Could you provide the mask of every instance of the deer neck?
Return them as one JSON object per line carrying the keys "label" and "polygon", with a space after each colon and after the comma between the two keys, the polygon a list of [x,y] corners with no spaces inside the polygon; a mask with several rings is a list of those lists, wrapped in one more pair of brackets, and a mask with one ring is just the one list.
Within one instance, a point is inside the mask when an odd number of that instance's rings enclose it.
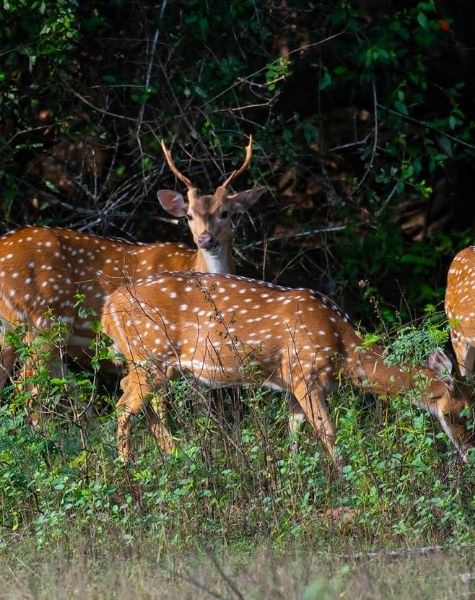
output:
{"label": "deer neck", "polygon": [[221,246],[211,251],[203,248],[198,249],[191,270],[198,272],[206,272],[220,274],[225,274],[234,273],[234,262],[230,245],[226,246]]}
{"label": "deer neck", "polygon": [[398,365],[387,365],[384,360],[383,348],[376,345],[358,352],[351,352],[352,361],[348,363],[347,367],[353,382],[357,387],[363,388],[376,394],[386,394],[393,396],[411,390],[420,377],[422,387],[421,391],[423,396],[438,396],[444,386],[441,381],[434,379],[434,373],[422,366],[407,369]]}

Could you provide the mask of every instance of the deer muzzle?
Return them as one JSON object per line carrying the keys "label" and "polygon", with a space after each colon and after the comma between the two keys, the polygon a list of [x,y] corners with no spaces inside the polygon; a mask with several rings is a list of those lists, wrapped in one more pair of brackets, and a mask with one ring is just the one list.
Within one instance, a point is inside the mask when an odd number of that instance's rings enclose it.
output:
{"label": "deer muzzle", "polygon": [[199,248],[204,249],[212,249],[218,246],[218,242],[216,238],[208,232],[206,231],[199,235],[197,244]]}

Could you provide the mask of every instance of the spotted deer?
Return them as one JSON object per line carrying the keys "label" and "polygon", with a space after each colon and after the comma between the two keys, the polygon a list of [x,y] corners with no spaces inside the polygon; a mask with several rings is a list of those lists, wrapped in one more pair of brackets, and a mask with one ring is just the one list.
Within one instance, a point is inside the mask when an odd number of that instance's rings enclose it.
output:
{"label": "spotted deer", "polygon": [[[93,336],[91,318],[80,316],[75,308],[77,294],[83,294],[85,305],[99,318],[106,295],[127,281],[141,278],[163,271],[206,271],[224,273],[235,271],[232,255],[232,214],[246,212],[266,190],[263,186],[236,193],[229,193],[229,184],[248,167],[252,157],[252,140],[250,136],[243,163],[210,195],[201,195],[196,187],[175,166],[170,152],[162,141],[162,146],[169,168],[187,188],[187,200],[178,191],[160,190],[157,194],[162,207],[174,216],[186,216],[197,249],[193,250],[182,244],[168,243],[135,244],[56,227],[25,227],[6,234],[0,238],[0,390],[11,373],[16,357],[15,348],[6,341],[6,332],[23,323],[28,329],[30,339],[50,327],[55,318],[68,327],[69,334],[66,344],[71,354],[85,354]],[[57,361],[57,349],[51,348],[51,364]],[[34,369],[31,361],[26,366],[27,372]]]}
{"label": "spotted deer", "polygon": [[[381,347],[362,348],[362,340],[344,312],[325,296],[309,289],[291,289],[232,275],[163,273],[118,288],[107,298],[102,315],[103,332],[113,340],[115,348],[128,365],[128,373],[121,382],[123,393],[118,402],[118,451],[123,462],[131,459],[130,420],[141,411],[145,411],[152,432],[161,448],[168,451],[175,445],[167,427],[163,395],[166,382],[181,372],[189,372],[199,381],[217,387],[257,383],[289,394],[294,421],[300,416],[306,417],[337,466],[339,461],[335,446],[335,427],[328,410],[325,399],[342,377],[371,392],[393,396],[413,388],[418,392],[411,394],[412,403],[434,414],[464,460],[469,448],[475,444],[474,433],[469,431],[463,409],[473,407],[473,398],[464,385],[456,383],[449,375],[445,381],[433,370],[423,367],[407,369],[384,364]],[[157,412],[149,406],[152,395]]]}
{"label": "spotted deer", "polygon": [[475,247],[467,247],[458,253],[451,263],[448,273],[445,301],[445,309],[447,317],[451,323],[451,339],[459,372],[462,376],[466,376],[474,372],[475,366]]}

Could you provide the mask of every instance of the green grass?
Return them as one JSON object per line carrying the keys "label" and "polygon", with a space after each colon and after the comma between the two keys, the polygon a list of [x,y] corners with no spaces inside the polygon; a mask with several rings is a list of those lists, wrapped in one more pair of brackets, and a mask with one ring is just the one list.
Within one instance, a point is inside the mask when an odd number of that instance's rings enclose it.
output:
{"label": "green grass", "polygon": [[155,598],[175,600],[220,598],[321,600],[337,598],[368,599],[392,598],[445,599],[471,597],[475,590],[475,552],[473,547],[449,551],[436,550],[422,555],[406,550],[394,556],[384,553],[363,556],[352,553],[351,547],[346,554],[333,554],[331,544],[317,551],[314,547],[296,546],[279,552],[263,546],[246,551],[223,551],[212,553],[202,546],[190,545],[187,549],[169,547],[165,553],[159,541],[149,535],[133,546],[123,545],[117,537],[106,537],[96,548],[84,534],[76,538],[73,544],[53,546],[47,553],[38,549],[32,539],[13,540],[0,554],[0,597],[6,599],[53,598],[112,599],[119,600],[131,598],[151,599]]}

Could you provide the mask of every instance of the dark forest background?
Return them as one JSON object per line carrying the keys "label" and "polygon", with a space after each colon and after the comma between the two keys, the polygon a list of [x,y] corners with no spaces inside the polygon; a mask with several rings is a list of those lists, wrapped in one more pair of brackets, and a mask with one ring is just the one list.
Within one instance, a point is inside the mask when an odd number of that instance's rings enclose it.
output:
{"label": "dark forest background", "polygon": [[250,171],[234,183],[235,190],[265,184],[269,191],[236,225],[235,247],[239,273],[293,286],[312,286],[329,294],[366,325],[372,327],[382,318],[390,326],[421,316],[430,304],[440,309],[448,264],[458,249],[473,241],[475,210],[473,194],[475,64],[475,4],[469,0],[397,1],[198,0],[153,2],[137,0],[80,1],[75,0],[4,2],[0,17],[1,46],[0,59],[0,233],[24,224],[58,225],[138,241],[182,240],[191,243],[186,223],[173,221],[158,205],[156,191],[162,188],[182,189],[164,163],[159,141],[164,137],[180,169],[204,192],[211,192],[242,159],[247,134],[254,135],[254,156]]}

